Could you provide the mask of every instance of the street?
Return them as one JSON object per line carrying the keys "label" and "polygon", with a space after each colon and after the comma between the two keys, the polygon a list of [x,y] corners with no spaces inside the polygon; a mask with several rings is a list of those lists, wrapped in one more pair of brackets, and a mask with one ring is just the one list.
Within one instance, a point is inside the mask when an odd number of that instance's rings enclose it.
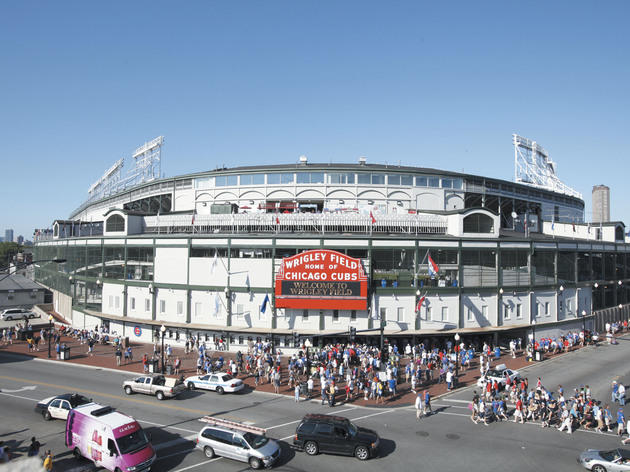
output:
{"label": "street", "polygon": [[[200,450],[194,450],[194,439],[202,424],[197,419],[204,415],[218,416],[267,428],[268,436],[280,440],[283,451],[277,470],[329,470],[342,468],[346,471],[388,470],[442,470],[501,471],[514,467],[521,471],[560,470],[581,470],[575,459],[585,448],[612,448],[620,445],[617,435],[596,433],[579,429],[571,435],[535,423],[517,424],[506,422],[476,425],[470,421],[468,406],[474,386],[433,400],[433,415],[416,422],[414,407],[378,408],[339,405],[332,409],[315,401],[294,402],[291,397],[248,391],[239,394],[219,396],[213,392],[187,391],[177,399],[161,401],[145,395],[125,395],[120,386],[129,375],[106,370],[49,362],[0,353],[0,389],[3,421],[0,426],[0,437],[22,456],[31,436],[36,436],[44,450],[51,449],[55,457],[55,470],[66,471],[94,470],[88,462],[77,462],[63,444],[64,422],[57,420],[47,422],[33,411],[36,402],[46,397],[67,392],[79,392],[97,402],[112,406],[136,418],[151,436],[159,457],[152,470],[161,471],[247,470],[248,464],[222,458],[206,459]],[[566,397],[579,385],[590,385],[594,397],[605,403],[610,401],[611,381],[615,379],[630,383],[626,358],[630,353],[630,341],[626,336],[615,346],[589,347],[521,370],[532,388],[540,375],[545,386],[554,391],[563,384]],[[346,416],[361,426],[376,430],[381,438],[380,456],[365,463],[351,457],[321,455],[314,457],[291,450],[289,446],[298,423],[306,412],[313,412]]]}

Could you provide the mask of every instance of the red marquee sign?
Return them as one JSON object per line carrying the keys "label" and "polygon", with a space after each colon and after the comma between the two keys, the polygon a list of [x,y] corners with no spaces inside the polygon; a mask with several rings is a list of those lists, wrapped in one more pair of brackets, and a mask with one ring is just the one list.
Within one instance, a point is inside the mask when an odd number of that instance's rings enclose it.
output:
{"label": "red marquee sign", "polygon": [[280,269],[275,278],[275,306],[279,308],[367,310],[367,279],[360,259],[351,258],[342,253],[335,251],[317,249],[303,252],[291,257],[284,258]]}

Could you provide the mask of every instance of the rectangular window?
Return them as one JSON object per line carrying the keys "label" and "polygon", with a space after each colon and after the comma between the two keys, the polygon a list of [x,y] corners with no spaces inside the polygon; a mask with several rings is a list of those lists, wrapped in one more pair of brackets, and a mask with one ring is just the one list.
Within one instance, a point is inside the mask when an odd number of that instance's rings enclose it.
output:
{"label": "rectangular window", "polygon": [[349,174],[343,173],[332,173],[327,175],[328,183],[333,184],[355,184],[355,174],[347,173]]}
{"label": "rectangular window", "polygon": [[117,310],[120,306],[120,296],[115,296],[115,307]]}
{"label": "rectangular window", "polygon": [[544,306],[544,310],[545,316],[550,316],[550,304],[549,302],[545,302]]}
{"label": "rectangular window", "polygon": [[360,174],[357,174],[358,184],[370,184],[371,182],[371,174],[362,173],[358,173]]}
{"label": "rectangular window", "polygon": [[413,184],[413,176],[409,175],[402,175],[400,176],[401,180],[401,185],[408,186],[412,186]]}
{"label": "rectangular window", "polygon": [[333,322],[338,323],[339,321],[339,310],[333,310]]}
{"label": "rectangular window", "polygon": [[448,319],[448,307],[442,307],[441,314],[441,321],[447,321]]}
{"label": "rectangular window", "polygon": [[437,177],[429,177],[428,180],[428,186],[431,187],[435,188],[439,188],[440,182],[439,183],[440,179]]}
{"label": "rectangular window", "polygon": [[309,313],[307,309],[304,309],[302,313],[302,321],[308,321],[308,319]]}
{"label": "rectangular window", "polygon": [[225,186],[236,186],[238,182],[238,176],[234,175],[229,175],[225,176],[216,176],[215,179],[215,185],[216,187]]}
{"label": "rectangular window", "polygon": [[181,301],[177,301],[177,315],[183,315],[183,302]]}
{"label": "rectangular window", "polygon": [[468,307],[467,308],[467,321],[473,321],[473,312],[472,308]]}
{"label": "rectangular window", "polygon": [[559,302],[559,312],[562,312],[563,310],[563,302],[561,299]]}
{"label": "rectangular window", "polygon": [[489,306],[486,305],[482,306],[482,314],[483,318],[487,320],[488,316],[488,307]]}
{"label": "rectangular window", "polygon": [[145,312],[150,312],[151,310],[151,303],[150,299],[146,298],[145,301]]}
{"label": "rectangular window", "polygon": [[371,181],[372,185],[384,185],[385,183],[385,175],[383,174],[371,174]]}
{"label": "rectangular window", "polygon": [[387,176],[387,179],[388,185],[395,185],[399,186],[401,181],[400,175],[396,174],[391,174]]}
{"label": "rectangular window", "polygon": [[241,304],[237,304],[236,307],[236,313],[237,317],[243,316],[244,312],[244,306]]}
{"label": "rectangular window", "polygon": [[428,320],[432,320],[432,309],[431,307],[427,307],[426,310],[426,319]]}
{"label": "rectangular window", "polygon": [[453,184],[453,189],[462,189],[462,180],[460,179],[454,179],[452,180]]}
{"label": "rectangular window", "polygon": [[108,297],[108,304],[109,308],[113,308],[114,304],[113,303],[113,297],[114,296],[110,295]]}
{"label": "rectangular window", "polygon": [[522,304],[517,304],[516,307],[516,318],[518,319],[522,319]]}
{"label": "rectangular window", "polygon": [[131,310],[135,310],[135,299],[136,298],[132,297],[130,299],[130,308]]}
{"label": "rectangular window", "polygon": [[264,185],[264,174],[246,174],[240,176],[240,185]]}
{"label": "rectangular window", "polygon": [[423,177],[417,176],[415,179],[415,185],[419,187],[427,187],[428,184],[427,177]]}
{"label": "rectangular window", "polygon": [[271,174],[267,174],[267,182],[269,185],[280,184],[289,184],[294,182],[294,173],[273,173]]}
{"label": "rectangular window", "polygon": [[572,301],[570,298],[568,301],[567,299],[566,305],[567,313],[570,314],[572,313]]}
{"label": "rectangular window", "polygon": [[201,316],[202,312],[202,303],[200,302],[195,302],[194,308],[195,316]]}
{"label": "rectangular window", "polygon": [[404,308],[402,307],[398,307],[397,310],[397,322],[403,322],[404,320]]}
{"label": "rectangular window", "polygon": [[452,179],[444,178],[442,180],[442,188],[449,188],[449,189],[453,187],[453,181]]}
{"label": "rectangular window", "polygon": [[162,314],[166,312],[166,304],[165,300],[160,300],[159,307],[160,305],[160,313],[162,313]]}
{"label": "rectangular window", "polygon": [[350,316],[350,320],[351,322],[355,322],[357,318],[357,314],[356,310],[352,310]]}
{"label": "rectangular window", "polygon": [[324,174],[320,172],[299,172],[295,175],[297,175],[297,184],[319,184],[324,183]]}
{"label": "rectangular window", "polygon": [[383,307],[381,307],[379,311],[380,313],[380,319],[383,320],[387,321],[387,308]]}
{"label": "rectangular window", "polygon": [[504,313],[504,319],[509,319],[511,316],[511,312],[510,314],[511,308],[509,305],[505,304],[503,305]]}

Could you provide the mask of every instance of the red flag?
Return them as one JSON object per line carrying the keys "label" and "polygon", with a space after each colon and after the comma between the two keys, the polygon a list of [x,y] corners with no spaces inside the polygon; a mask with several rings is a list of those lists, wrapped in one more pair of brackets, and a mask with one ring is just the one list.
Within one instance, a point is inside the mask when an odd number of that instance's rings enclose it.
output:
{"label": "red flag", "polygon": [[191,224],[194,225],[195,223],[195,219],[196,211],[194,211],[192,215],[192,219]]}
{"label": "red flag", "polygon": [[426,296],[422,296],[418,301],[417,305],[416,306],[416,312],[420,312],[423,304],[425,300]]}
{"label": "red flag", "polygon": [[276,217],[276,224],[280,224],[279,216],[277,214]]}
{"label": "red flag", "polygon": [[374,224],[376,223],[376,220],[374,216],[373,215],[372,211],[370,211],[370,213],[371,223]]}
{"label": "red flag", "polygon": [[438,266],[432,258],[429,252],[428,257],[428,270],[429,274],[432,278],[436,277],[439,271],[439,267]]}

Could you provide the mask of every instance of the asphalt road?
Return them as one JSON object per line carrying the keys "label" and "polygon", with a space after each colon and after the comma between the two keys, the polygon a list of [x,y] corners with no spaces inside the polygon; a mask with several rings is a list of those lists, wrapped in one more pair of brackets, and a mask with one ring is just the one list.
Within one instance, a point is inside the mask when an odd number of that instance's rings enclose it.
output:
{"label": "asphalt road", "polygon": [[[333,409],[313,401],[296,404],[291,398],[255,392],[219,396],[213,392],[187,392],[178,399],[160,402],[152,397],[141,395],[126,396],[120,387],[122,380],[131,376],[104,370],[96,370],[78,366],[30,360],[0,353],[0,406],[1,410],[0,438],[18,449],[27,447],[30,436],[35,436],[56,455],[55,470],[71,471],[94,470],[88,463],[74,460],[63,444],[64,422],[58,421],[46,422],[32,411],[37,400],[56,394],[75,391],[134,416],[151,435],[159,455],[153,471],[237,471],[248,469],[247,464],[221,458],[207,460],[199,450],[194,450],[194,439],[201,426],[198,417],[209,414],[251,423],[268,429],[268,435],[281,441],[283,453],[276,470],[291,471],[333,470],[356,471],[408,470],[451,471],[458,470],[491,472],[512,469],[522,471],[556,470],[561,471],[581,470],[575,459],[586,448],[611,448],[620,445],[617,436],[577,430],[571,435],[530,423],[525,425],[503,422],[487,426],[472,424],[467,407],[473,388],[459,391],[433,401],[434,415],[417,421],[412,407],[380,409],[339,405]],[[584,349],[566,356],[531,366],[523,370],[532,385],[540,375],[544,384],[554,389],[561,383],[567,391],[582,384],[589,384],[595,396],[605,401],[610,399],[610,383],[614,378],[630,383],[627,359],[630,352],[630,340],[621,339],[619,345]],[[350,457],[323,455],[312,457],[288,448],[297,424],[306,412],[333,413],[348,417],[361,426],[375,429],[383,439],[379,457],[364,463]]]}

